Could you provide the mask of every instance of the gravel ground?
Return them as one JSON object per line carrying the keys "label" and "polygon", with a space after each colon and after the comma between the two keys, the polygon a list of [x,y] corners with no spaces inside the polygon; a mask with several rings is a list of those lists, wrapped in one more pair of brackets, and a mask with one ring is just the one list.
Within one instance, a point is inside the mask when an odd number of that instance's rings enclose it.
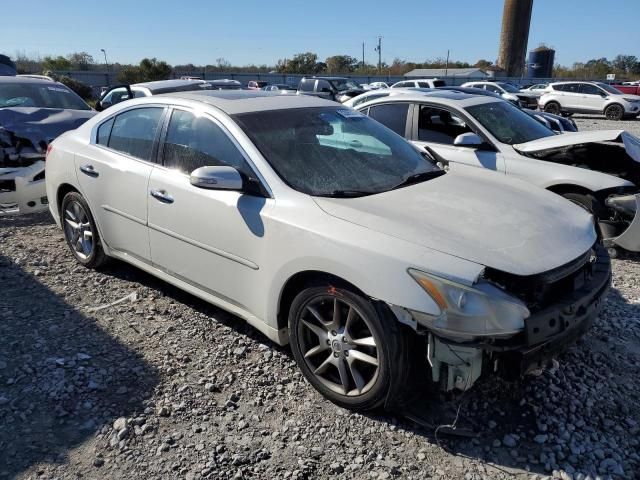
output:
{"label": "gravel ground", "polygon": [[[397,478],[488,479],[511,478],[640,478],[640,325],[640,256],[614,260],[614,283],[605,308],[592,330],[560,359],[558,369],[513,384],[487,377],[462,396],[423,399],[423,414],[434,423],[450,424],[461,405],[457,432],[475,436],[434,436],[434,430],[390,414],[361,415],[347,412],[322,399],[301,377],[289,351],[273,344],[238,319],[118,261],[99,273],[77,266],[48,214],[19,218],[0,218],[0,478],[159,478],[163,479],[232,478]],[[594,117],[575,117],[581,129],[590,128]],[[623,127],[640,135],[639,121],[628,122]],[[620,123],[599,121],[600,128],[620,128]]]}
{"label": "gravel ground", "polygon": [[604,116],[576,114],[571,117],[575,120],[579,130],[592,130],[613,129],[615,130],[624,129],[637,136],[640,136],[640,118],[633,119],[629,119],[621,121],[606,120]]}

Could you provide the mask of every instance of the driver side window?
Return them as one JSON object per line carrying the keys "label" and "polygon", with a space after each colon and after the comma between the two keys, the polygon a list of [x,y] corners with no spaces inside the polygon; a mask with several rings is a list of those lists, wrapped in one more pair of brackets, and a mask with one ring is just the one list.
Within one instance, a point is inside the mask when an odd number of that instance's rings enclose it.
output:
{"label": "driver side window", "polygon": [[472,131],[462,119],[446,110],[426,105],[419,105],[418,132],[418,140],[448,145],[453,145],[455,139],[458,135]]}
{"label": "driver side window", "polygon": [[193,170],[205,166],[232,166],[249,177],[253,177],[251,170],[242,154],[222,129],[209,118],[202,116],[197,116],[190,112],[181,110],[174,110],[171,117],[163,147],[163,163],[165,167],[176,169],[186,174],[190,174]]}

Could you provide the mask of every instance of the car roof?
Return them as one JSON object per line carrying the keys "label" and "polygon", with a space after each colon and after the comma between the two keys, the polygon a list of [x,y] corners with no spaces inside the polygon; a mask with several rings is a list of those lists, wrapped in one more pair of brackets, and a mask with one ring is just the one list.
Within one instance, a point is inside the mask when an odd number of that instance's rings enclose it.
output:
{"label": "car roof", "polygon": [[44,85],[51,86],[52,83],[59,85],[63,85],[58,82],[53,82],[50,80],[38,78],[19,76],[0,76],[0,83],[24,83]]}
{"label": "car roof", "polygon": [[178,92],[162,95],[160,96],[187,100],[204,103],[215,107],[230,115],[235,114],[259,111],[312,107],[339,107],[338,103],[307,95],[281,95],[277,93],[258,90],[251,91],[247,90],[233,90],[227,91],[205,90],[206,91]]}
{"label": "car roof", "polygon": [[306,77],[303,79],[315,79],[334,80],[350,80],[350,79],[346,77],[334,76],[313,76],[311,77]]}
{"label": "car roof", "polygon": [[146,88],[153,92],[166,89],[175,88],[185,87],[191,85],[199,85],[209,83],[202,80],[191,80],[171,79],[169,80],[165,80],[146,82],[138,83],[130,85],[133,86]]}
{"label": "car roof", "polygon": [[409,91],[403,95],[396,95],[379,98],[366,102],[358,106],[359,109],[361,106],[378,103],[405,101],[414,102],[422,102],[427,100],[446,105],[463,107],[480,104],[504,101],[498,98],[480,95],[469,94],[457,91],[439,90],[433,89],[429,91]]}

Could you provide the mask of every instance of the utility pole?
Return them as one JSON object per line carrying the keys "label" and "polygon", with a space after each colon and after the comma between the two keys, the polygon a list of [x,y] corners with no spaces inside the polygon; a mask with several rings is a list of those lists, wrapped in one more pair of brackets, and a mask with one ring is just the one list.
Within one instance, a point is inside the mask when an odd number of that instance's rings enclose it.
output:
{"label": "utility pole", "polygon": [[365,70],[365,44],[366,43],[362,42],[362,67],[363,73]]}
{"label": "utility pole", "polygon": [[378,44],[375,48],[374,50],[378,52],[378,72],[380,75],[381,71],[381,52],[382,48],[381,44],[382,36],[378,36]]}
{"label": "utility pole", "polygon": [[447,54],[445,68],[445,77],[447,77],[448,73],[448,67],[450,51],[451,50],[447,50]]}
{"label": "utility pole", "polygon": [[104,54],[105,64],[106,67],[108,72],[109,66],[107,61],[107,57],[105,49],[101,49],[101,52]]}

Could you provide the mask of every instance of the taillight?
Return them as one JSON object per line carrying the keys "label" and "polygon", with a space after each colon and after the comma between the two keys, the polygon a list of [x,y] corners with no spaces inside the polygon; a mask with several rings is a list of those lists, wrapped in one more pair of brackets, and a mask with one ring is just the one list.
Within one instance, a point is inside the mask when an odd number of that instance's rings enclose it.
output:
{"label": "taillight", "polygon": [[52,150],[52,143],[49,143],[47,147],[46,153],[45,156],[45,162],[46,160],[46,159]]}

